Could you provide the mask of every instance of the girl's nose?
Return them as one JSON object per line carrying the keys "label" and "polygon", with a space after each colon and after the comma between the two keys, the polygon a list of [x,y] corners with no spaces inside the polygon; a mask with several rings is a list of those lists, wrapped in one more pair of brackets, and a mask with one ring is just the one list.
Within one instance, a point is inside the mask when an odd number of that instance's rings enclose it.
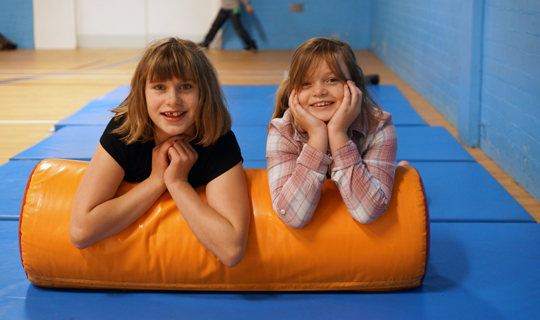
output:
{"label": "girl's nose", "polygon": [[178,103],[180,99],[179,98],[179,92],[178,94],[177,90],[170,90],[170,91],[167,96],[167,102],[171,105],[177,104]]}
{"label": "girl's nose", "polygon": [[314,93],[315,96],[324,96],[327,92],[326,87],[322,84],[318,83],[320,84],[315,84]]}

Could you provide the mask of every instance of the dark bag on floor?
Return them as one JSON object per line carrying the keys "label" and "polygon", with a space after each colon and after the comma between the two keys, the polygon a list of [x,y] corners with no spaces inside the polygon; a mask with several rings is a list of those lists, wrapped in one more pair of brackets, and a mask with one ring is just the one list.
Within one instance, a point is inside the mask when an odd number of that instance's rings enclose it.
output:
{"label": "dark bag on floor", "polygon": [[7,39],[1,34],[0,35],[0,50],[12,50],[17,48],[17,45],[11,42]]}

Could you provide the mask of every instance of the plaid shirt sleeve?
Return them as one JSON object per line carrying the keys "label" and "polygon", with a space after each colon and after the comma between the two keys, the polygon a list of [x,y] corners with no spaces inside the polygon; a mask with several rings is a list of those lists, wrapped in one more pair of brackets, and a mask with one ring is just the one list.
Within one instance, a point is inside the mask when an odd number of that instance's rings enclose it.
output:
{"label": "plaid shirt sleeve", "polygon": [[368,134],[366,138],[368,144],[361,157],[357,146],[351,140],[333,154],[333,162],[331,166],[331,177],[337,186],[349,212],[353,218],[361,223],[369,223],[374,221],[386,211],[391,194],[396,166],[395,164],[397,151],[397,138],[395,128],[392,122],[388,121],[376,132]]}
{"label": "plaid shirt sleeve", "polygon": [[267,146],[268,177],[273,207],[280,218],[289,226],[295,228],[303,228],[311,219],[320,199],[322,186],[326,179],[326,174],[332,158],[308,145],[294,141],[294,131],[288,130],[271,125],[268,133]]}

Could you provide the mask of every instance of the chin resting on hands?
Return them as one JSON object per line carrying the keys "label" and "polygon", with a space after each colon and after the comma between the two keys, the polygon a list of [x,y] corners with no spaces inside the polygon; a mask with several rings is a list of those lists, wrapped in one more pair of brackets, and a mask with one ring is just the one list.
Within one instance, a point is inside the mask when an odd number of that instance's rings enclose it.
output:
{"label": "chin resting on hands", "polygon": [[191,169],[198,158],[198,154],[190,144],[189,142],[183,139],[180,139],[175,141],[171,147],[169,148],[167,153],[170,163],[164,173],[163,178],[166,185],[176,182],[188,182],[188,176]]}
{"label": "chin resting on hands", "polygon": [[344,96],[341,104],[336,112],[328,123],[328,130],[331,132],[344,132],[346,133],[348,129],[360,113],[361,110],[362,94],[361,90],[349,79],[344,86]]}

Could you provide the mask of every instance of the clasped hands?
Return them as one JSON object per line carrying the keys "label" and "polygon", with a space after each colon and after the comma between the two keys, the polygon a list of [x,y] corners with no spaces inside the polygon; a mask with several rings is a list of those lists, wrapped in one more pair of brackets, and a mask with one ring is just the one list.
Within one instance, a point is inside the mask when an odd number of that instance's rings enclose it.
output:
{"label": "clasped hands", "polygon": [[189,137],[184,135],[179,135],[171,137],[153,149],[152,158],[152,169],[150,178],[163,187],[168,189],[171,184],[178,183],[188,183],[188,176],[191,169],[198,158],[198,154],[188,141]]}

